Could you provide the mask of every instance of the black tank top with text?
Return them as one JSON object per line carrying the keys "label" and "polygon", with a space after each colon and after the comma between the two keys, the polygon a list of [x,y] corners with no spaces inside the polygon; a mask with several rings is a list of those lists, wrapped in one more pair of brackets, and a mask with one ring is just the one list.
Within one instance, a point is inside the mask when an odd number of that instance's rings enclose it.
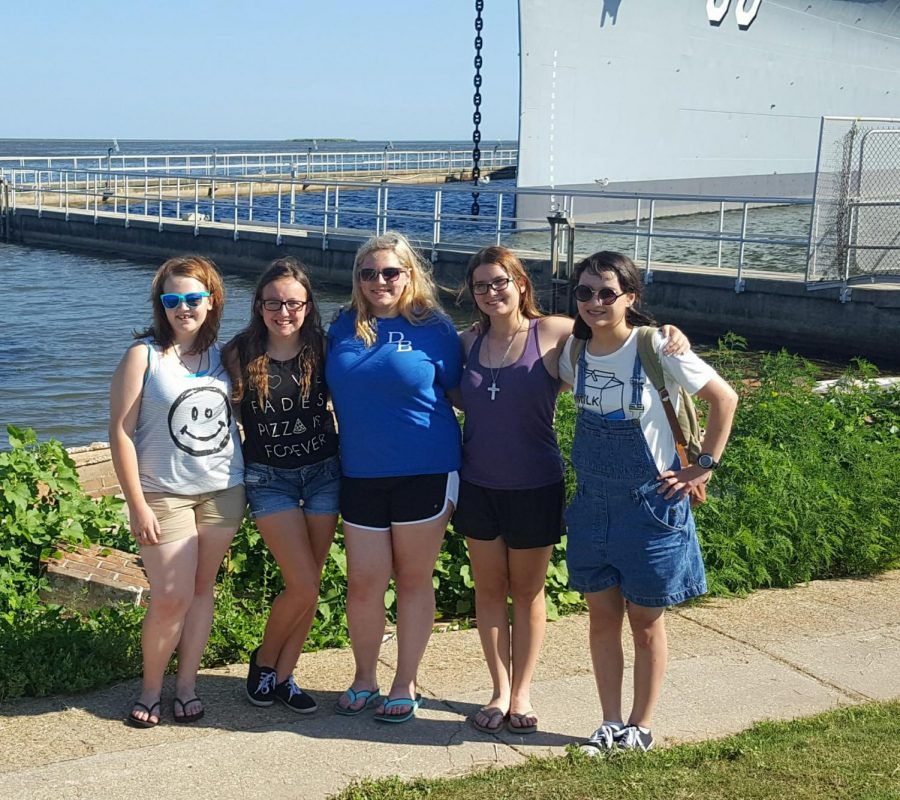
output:
{"label": "black tank top with text", "polygon": [[245,464],[258,463],[274,467],[291,469],[315,464],[338,453],[338,439],[332,412],[327,406],[328,390],[321,367],[314,373],[309,394],[301,398],[300,391],[301,376],[296,360],[280,361],[269,359],[269,397],[264,403],[252,386],[248,387],[241,402],[241,415],[245,435],[243,449]]}

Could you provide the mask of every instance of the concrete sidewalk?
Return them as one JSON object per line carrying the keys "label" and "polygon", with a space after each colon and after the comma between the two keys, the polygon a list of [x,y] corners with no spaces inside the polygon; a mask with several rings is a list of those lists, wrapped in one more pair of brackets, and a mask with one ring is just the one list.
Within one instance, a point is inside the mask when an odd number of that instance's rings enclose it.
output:
{"label": "concrete sidewalk", "polygon": [[[333,714],[330,708],[352,679],[352,658],[348,650],[303,655],[298,670],[298,681],[316,696],[321,710],[303,718],[282,707],[254,708],[244,698],[245,665],[203,672],[197,687],[208,713],[197,725],[172,725],[170,685],[164,698],[164,721],[152,731],[127,728],[121,720],[139,687],[137,680],[86,695],[11,702],[0,708],[0,797],[35,800],[164,798],[171,800],[204,797],[243,800],[323,799],[362,778],[457,775],[474,769],[520,762],[528,756],[561,755],[566,744],[587,737],[601,719],[587,648],[587,616],[577,616],[549,624],[532,698],[540,719],[540,731],[533,736],[480,734],[465,721],[491,694],[476,630],[434,635],[420,671],[420,690],[426,699],[417,719],[402,725],[377,725],[368,713],[351,719]],[[716,600],[669,613],[670,668],[653,729],[664,744],[717,737],[740,731],[760,719],[783,719],[817,713],[837,706],[900,697],[900,570],[873,579],[820,581],[796,589],[761,591],[744,600]],[[388,687],[397,647],[390,641],[382,649],[381,687]]]}

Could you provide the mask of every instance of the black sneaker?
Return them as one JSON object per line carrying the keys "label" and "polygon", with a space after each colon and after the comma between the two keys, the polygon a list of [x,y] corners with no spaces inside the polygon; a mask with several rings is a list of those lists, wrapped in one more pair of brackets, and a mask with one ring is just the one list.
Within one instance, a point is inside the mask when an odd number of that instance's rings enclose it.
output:
{"label": "black sneaker", "polygon": [[655,743],[650,730],[640,728],[636,725],[628,725],[615,734],[615,744],[619,749],[628,750],[634,750],[646,752],[652,749]]}
{"label": "black sneaker", "polygon": [[249,663],[248,674],[246,682],[246,693],[250,702],[256,706],[263,707],[271,706],[274,702],[274,691],[276,683],[276,670],[270,667],[261,667],[257,665],[257,655],[259,648],[255,649],[251,655]]}
{"label": "black sneaker", "polygon": [[594,732],[588,740],[581,745],[579,749],[587,755],[592,757],[613,750],[615,746],[615,738],[621,731],[623,727],[622,723],[611,723],[604,721],[602,725]]}
{"label": "black sneaker", "polygon": [[317,711],[317,705],[314,699],[308,694],[298,687],[294,681],[293,676],[289,676],[288,679],[274,686],[274,696],[290,709],[298,713],[311,713]]}

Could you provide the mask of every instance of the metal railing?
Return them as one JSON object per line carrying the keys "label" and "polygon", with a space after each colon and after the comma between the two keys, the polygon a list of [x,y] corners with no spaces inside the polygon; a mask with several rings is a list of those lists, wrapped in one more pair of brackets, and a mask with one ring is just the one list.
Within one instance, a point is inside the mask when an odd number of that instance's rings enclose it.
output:
{"label": "metal railing", "polygon": [[[653,281],[652,265],[674,259],[658,257],[660,249],[669,242],[704,244],[704,259],[683,262],[734,270],[736,292],[744,291],[744,271],[756,265],[748,263],[748,248],[786,248],[796,255],[796,268],[775,271],[803,273],[809,240],[809,199],[789,197],[710,196],[616,192],[601,190],[539,190],[489,184],[480,186],[482,213],[478,218],[471,215],[471,188],[464,185],[412,186],[382,180],[317,180],[313,185],[302,180],[175,175],[159,172],[112,172],[104,170],[45,170],[4,168],[0,172],[9,185],[11,212],[27,207],[47,211],[90,216],[95,224],[118,220],[126,227],[136,220],[155,222],[161,232],[166,225],[191,225],[197,237],[206,227],[229,228],[236,241],[244,231],[270,231],[279,245],[285,236],[321,232],[323,250],[328,248],[329,237],[378,234],[390,228],[402,230],[421,247],[434,251],[441,244],[474,249],[490,241],[524,252],[546,253],[548,218],[518,216],[516,198],[527,195],[545,197],[547,209],[574,220],[578,203],[631,203],[633,211],[612,222],[573,221],[571,231],[581,249],[631,249],[635,261],[643,264],[645,280]],[[751,220],[774,206],[795,208],[797,233],[763,233],[751,230]],[[665,207],[683,203],[704,204],[709,213],[665,218]]]}
{"label": "metal railing", "polygon": [[[311,147],[304,150],[276,153],[217,153],[124,155],[116,154],[81,156],[14,156],[0,157],[0,168],[13,168],[56,171],[75,170],[91,170],[111,172],[162,172],[185,175],[239,177],[276,175],[296,178],[371,174],[376,173],[429,173],[450,174],[470,170],[472,166],[472,150],[446,149],[416,150],[385,147],[374,150],[344,151],[318,150]],[[497,146],[483,149],[481,168],[488,171],[517,166],[518,148]]]}

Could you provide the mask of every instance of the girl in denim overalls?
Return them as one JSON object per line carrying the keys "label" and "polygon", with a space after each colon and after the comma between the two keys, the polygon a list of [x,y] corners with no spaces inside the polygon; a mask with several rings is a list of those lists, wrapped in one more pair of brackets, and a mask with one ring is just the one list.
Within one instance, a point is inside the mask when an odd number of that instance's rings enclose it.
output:
{"label": "girl in denim overalls", "polygon": [[[591,654],[603,712],[603,722],[581,749],[591,756],[614,748],[648,750],[654,745],[650,727],[666,669],[667,647],[663,613],[665,608],[706,592],[705,573],[687,494],[692,487],[706,481],[722,457],[738,397],[729,385],[696,355],[662,356],[664,340],[658,333],[656,343],[670,396],[677,401],[679,385],[706,401],[709,409],[700,464],[681,469],[673,436],[658,393],[646,377],[638,356],[636,328],[653,321],[637,308],[641,287],[640,273],[630,259],[618,253],[600,252],[577,264],[574,277],[578,312],[573,333],[560,359],[560,379],[574,385],[578,417],[571,457],[577,478],[577,491],[565,515],[568,528],[567,557],[571,586],[584,593],[589,609]],[[634,641],[634,703],[627,719],[622,713],[621,695],[624,663],[620,634],[626,612]],[[573,370],[572,348],[574,338],[586,340]]]}

